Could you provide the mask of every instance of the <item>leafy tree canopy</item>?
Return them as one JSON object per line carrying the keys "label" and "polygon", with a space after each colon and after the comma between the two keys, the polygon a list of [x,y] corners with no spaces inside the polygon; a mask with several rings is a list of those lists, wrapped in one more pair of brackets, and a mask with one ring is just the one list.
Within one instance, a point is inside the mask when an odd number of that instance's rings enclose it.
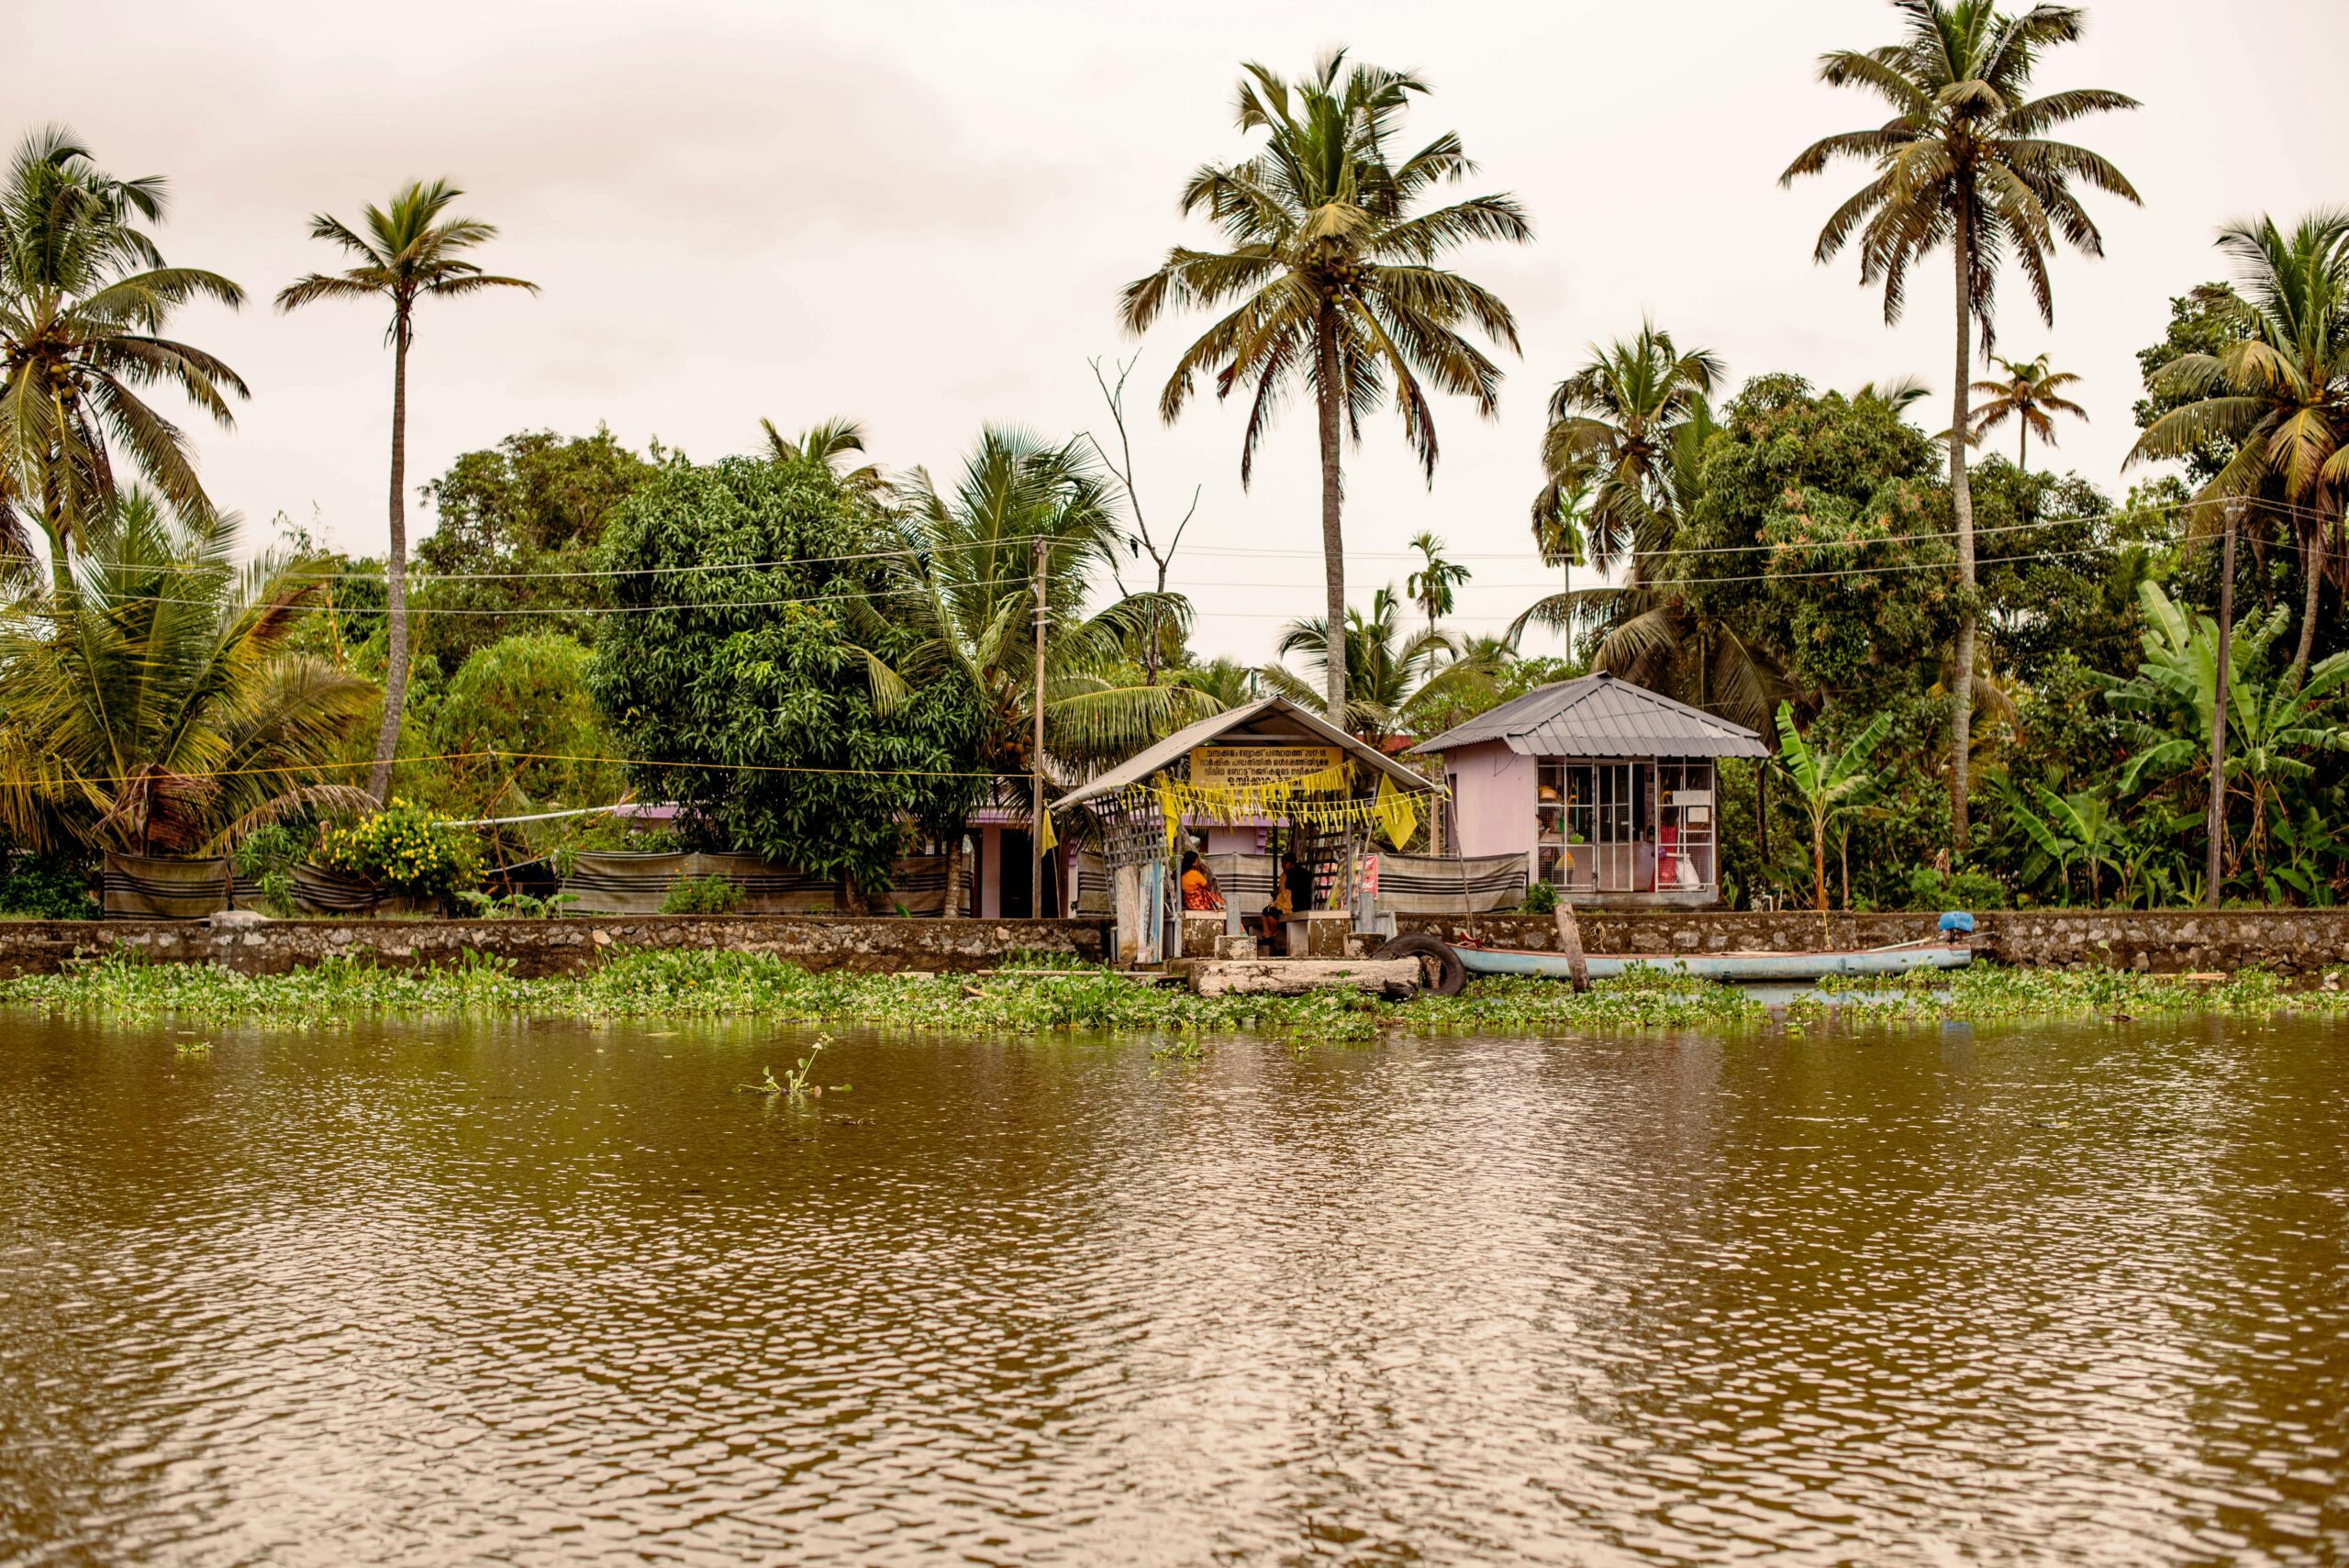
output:
{"label": "leafy tree canopy", "polygon": [[[587,680],[642,799],[685,805],[688,840],[744,849],[818,875],[846,876],[863,888],[885,888],[907,822],[939,828],[957,823],[979,793],[972,756],[978,718],[967,685],[932,682],[906,694],[885,720],[875,708],[867,651],[849,636],[845,611],[866,596],[889,604],[882,562],[859,557],[886,546],[875,513],[819,462],[774,462],[730,457],[712,465],[669,467],[625,499],[607,520],[599,563],[618,573]],[[911,633],[886,627],[874,653],[885,658],[910,651]]]}
{"label": "leafy tree canopy", "polygon": [[[553,574],[587,571],[611,510],[657,472],[655,464],[633,453],[601,426],[592,437],[566,438],[550,430],[516,433],[489,449],[464,453],[422,492],[439,517],[435,531],[417,546],[417,558],[433,579],[420,590],[418,652],[452,673],[476,651],[512,633],[554,631],[591,643],[598,624],[591,610],[600,601],[598,578]],[[482,574],[543,574],[512,581],[479,580]],[[506,614],[527,605],[536,613],[555,607],[569,614]]]}
{"label": "leafy tree canopy", "polygon": [[432,716],[431,739],[436,752],[449,757],[455,795],[473,815],[509,815],[608,804],[618,799],[625,784],[619,766],[595,759],[613,756],[613,743],[587,686],[591,651],[575,639],[559,633],[539,632],[505,638],[473,653],[451,679]]}

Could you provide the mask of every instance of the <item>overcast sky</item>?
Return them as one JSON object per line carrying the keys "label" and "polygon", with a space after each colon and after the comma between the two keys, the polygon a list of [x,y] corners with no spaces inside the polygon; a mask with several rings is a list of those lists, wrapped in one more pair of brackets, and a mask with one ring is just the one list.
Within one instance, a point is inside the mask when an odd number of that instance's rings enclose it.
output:
{"label": "overcast sky", "polygon": [[[1745,375],[1790,369],[1832,388],[1912,373],[1947,397],[1952,350],[1945,268],[1918,279],[1908,321],[1889,331],[1851,262],[1812,263],[1816,229],[1858,170],[1779,190],[1776,176],[1814,137],[1881,118],[1872,100],[1814,82],[1821,50],[1890,41],[1895,19],[1884,0],[1676,0],[1672,4],[1041,4],[505,3],[399,14],[306,4],[7,0],[10,120],[70,124],[114,172],[171,178],[167,256],[233,276],[252,296],[242,312],[190,311],[178,329],[234,364],[254,390],[235,430],[200,436],[207,487],[261,528],[281,509],[354,553],[383,550],[390,367],[375,310],[334,304],[280,318],[267,306],[279,285],[334,259],[303,234],[311,211],[350,216],[407,178],[450,175],[502,233],[482,260],[545,291],[427,306],[411,369],[410,480],[516,429],[612,430],[638,448],[654,437],[703,461],[754,446],[761,415],[789,429],[837,413],[864,420],[881,462],[949,469],[985,422],[1106,431],[1087,358],[1136,354],[1141,493],[1160,518],[1200,498],[1174,584],[1197,598],[1201,650],[1261,660],[1281,620],[1319,609],[1317,472],[1309,406],[1295,407],[1241,489],[1241,407],[1203,403],[1168,429],[1149,410],[1194,318],[1171,319],[1136,344],[1117,325],[1116,294],[1179,239],[1208,238],[1175,212],[1181,182],[1197,164],[1245,152],[1230,107],[1242,59],[1297,73],[1332,43],[1428,78],[1408,140],[1454,128],[1482,168],[1474,187],[1515,193],[1538,228],[1534,245],[1467,251],[1455,263],[1514,306],[1523,338],[1493,422],[1456,401],[1439,407],[1443,459],[1431,491],[1385,415],[1350,458],[1349,580],[1358,600],[1406,573],[1406,540],[1432,528],[1475,570],[1460,606],[1468,629],[1495,631],[1549,582],[1526,543],[1543,399],[1595,339],[1634,331],[1643,313]],[[2160,334],[2169,295],[2223,271],[2210,240],[2222,219],[2349,201],[2349,118],[2337,95],[2349,4],[2327,0],[2099,0],[2085,43],[2050,57],[2040,85],[2121,89],[2145,106],[2077,128],[2137,183],[2144,207],[2092,197],[2109,255],[2058,261],[2053,332],[2009,288],[2000,349],[2080,373],[2092,423],[2063,429],[2060,461],[2117,491],[2137,386],[2132,352]]]}

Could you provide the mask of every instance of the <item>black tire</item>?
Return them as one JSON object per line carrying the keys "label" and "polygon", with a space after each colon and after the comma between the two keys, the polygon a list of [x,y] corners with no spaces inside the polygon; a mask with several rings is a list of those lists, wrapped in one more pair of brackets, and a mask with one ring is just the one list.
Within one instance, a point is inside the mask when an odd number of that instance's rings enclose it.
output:
{"label": "black tire", "polygon": [[1436,995],[1448,997],[1459,995],[1466,982],[1466,971],[1454,949],[1438,938],[1414,932],[1389,939],[1370,956],[1378,959],[1419,958],[1426,988]]}

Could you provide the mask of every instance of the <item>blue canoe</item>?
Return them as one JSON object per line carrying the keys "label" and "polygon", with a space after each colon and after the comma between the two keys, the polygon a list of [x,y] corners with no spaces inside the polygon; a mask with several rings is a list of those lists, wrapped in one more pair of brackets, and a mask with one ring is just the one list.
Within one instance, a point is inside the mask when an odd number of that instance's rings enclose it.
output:
{"label": "blue canoe", "polygon": [[[1730,983],[1809,982],[1830,975],[1886,977],[1920,970],[1948,970],[1965,966],[1971,962],[1971,950],[1962,945],[1922,943],[1865,951],[1788,952],[1727,952],[1705,954],[1623,954],[1586,955],[1586,973],[1592,980],[1619,975],[1633,965]],[[1454,949],[1464,968],[1471,974],[1521,975],[1565,980],[1571,977],[1566,957],[1555,951],[1482,949],[1460,945]]]}

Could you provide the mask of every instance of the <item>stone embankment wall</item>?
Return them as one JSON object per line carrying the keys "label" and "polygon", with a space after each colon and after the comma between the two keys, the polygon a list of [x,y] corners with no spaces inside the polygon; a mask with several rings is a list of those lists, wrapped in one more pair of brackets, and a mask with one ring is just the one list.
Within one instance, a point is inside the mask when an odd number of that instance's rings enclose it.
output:
{"label": "stone embankment wall", "polygon": [[811,970],[969,972],[992,967],[1016,953],[1052,953],[1087,962],[1100,962],[1107,950],[1107,928],[1099,921],[660,916],[530,920],[288,920],[239,929],[217,929],[202,921],[0,921],[0,978],[55,971],[65,959],[117,949],[158,962],[211,962],[253,974],[279,973],[340,954],[402,967],[450,962],[468,949],[511,960],[525,978],[580,972],[615,947],[720,949],[776,954]]}
{"label": "stone embankment wall", "polygon": [[[2165,973],[2230,971],[2256,964],[2292,974],[2349,962],[2349,909],[2190,911],[2054,910],[1979,912],[1972,943],[1980,954],[2016,966],[2055,967],[2096,964]],[[1821,923],[1816,911],[1673,913],[1671,911],[1577,912],[1585,949],[1593,953],[1699,953],[1735,951],[1798,951],[1821,946]],[[1496,915],[1475,917],[1403,917],[1399,929],[1498,947],[1547,951],[1556,947],[1554,921],[1550,916]],[[1865,949],[1934,936],[1937,917],[1931,912],[1829,915],[1827,946]]]}
{"label": "stone embankment wall", "polygon": [[[0,921],[0,977],[52,972],[65,960],[117,947],[157,962],[213,962],[249,973],[278,973],[339,954],[404,966],[451,961],[466,949],[510,959],[524,977],[578,972],[615,947],[726,949],[773,953],[813,970],[968,972],[993,967],[1017,952],[1060,954],[1081,962],[1099,962],[1107,951],[1107,925],[1099,921],[661,916],[524,920],[295,920],[219,929],[200,921]],[[1973,942],[1985,956],[2021,967],[2101,964],[2162,972],[2229,971],[2255,964],[2295,974],[2349,962],[2349,909],[2221,912],[2055,910],[1982,913]],[[1731,951],[1798,951],[1821,945],[1817,914],[1642,911],[1582,913],[1579,924],[1589,952],[1698,953]],[[1464,917],[1403,917],[1400,929],[1490,946],[1545,950],[1554,947],[1554,922],[1547,916],[1498,915]],[[1826,941],[1836,948],[1866,948],[1933,936],[1936,917],[1927,912],[1829,916]]]}

